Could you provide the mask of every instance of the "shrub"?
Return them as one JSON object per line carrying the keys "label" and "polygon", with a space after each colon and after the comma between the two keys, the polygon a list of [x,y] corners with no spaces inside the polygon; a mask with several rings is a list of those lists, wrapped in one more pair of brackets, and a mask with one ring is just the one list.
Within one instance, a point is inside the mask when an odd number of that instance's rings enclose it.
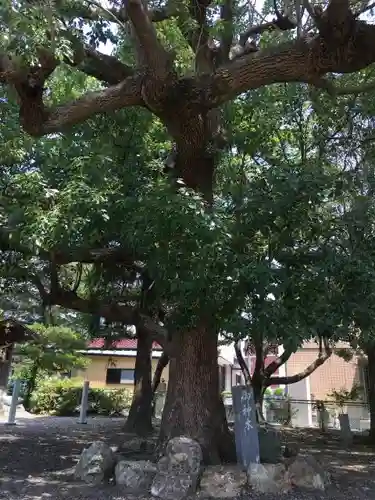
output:
{"label": "shrub", "polygon": [[[68,416],[77,414],[79,411],[82,393],[83,380],[77,379],[64,379],[52,377],[41,381],[31,397],[31,411],[35,413],[51,414],[61,416]],[[88,413],[92,414],[113,416],[122,414],[131,405],[132,392],[126,389],[114,389],[90,388],[88,402]]]}

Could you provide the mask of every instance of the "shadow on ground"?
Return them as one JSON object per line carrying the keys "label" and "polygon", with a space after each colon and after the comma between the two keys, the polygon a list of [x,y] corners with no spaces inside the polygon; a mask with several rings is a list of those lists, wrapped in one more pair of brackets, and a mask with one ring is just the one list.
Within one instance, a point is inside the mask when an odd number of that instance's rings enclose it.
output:
{"label": "shadow on ground", "polygon": [[[75,482],[72,476],[73,469],[83,449],[95,440],[102,440],[111,446],[118,447],[130,437],[122,429],[124,419],[90,418],[87,425],[79,425],[76,418],[39,417],[34,419],[17,419],[18,426],[10,427],[0,423],[0,499],[15,500],[53,500],[70,499],[91,500],[146,500],[150,498],[125,494],[121,487],[110,485],[92,488]],[[298,444],[302,453],[314,456],[332,475],[333,484],[323,493],[316,492],[310,493],[295,491],[287,495],[287,499],[304,500],[343,500],[349,498],[353,500],[375,500],[375,455],[373,450],[361,444],[355,444],[349,449],[344,449],[336,433],[322,435],[319,430],[307,429],[302,430],[284,429],[283,438],[286,442]],[[281,497],[270,495],[257,495],[256,499],[271,500]],[[256,498],[251,492],[243,500]]]}
{"label": "shadow on ground", "polygon": [[324,434],[318,429],[285,429],[283,432],[284,439],[289,442],[296,443],[300,448],[301,453],[314,456],[331,474],[334,485],[341,489],[346,488],[352,489],[353,487],[358,488],[362,491],[368,491],[372,490],[373,495],[370,497],[375,499],[375,452],[373,447],[367,446],[362,443],[358,443],[354,442],[350,447],[345,447],[341,441],[340,436],[338,431],[331,430]]}

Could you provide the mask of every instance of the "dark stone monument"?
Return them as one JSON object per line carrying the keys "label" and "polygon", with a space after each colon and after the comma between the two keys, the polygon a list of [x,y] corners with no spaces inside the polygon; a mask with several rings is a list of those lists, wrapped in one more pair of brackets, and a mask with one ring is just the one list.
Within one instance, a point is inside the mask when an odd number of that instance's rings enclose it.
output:
{"label": "dark stone monument", "polygon": [[280,433],[278,429],[266,424],[264,424],[258,427],[259,445],[259,451],[261,463],[277,463],[281,461],[282,457],[282,447]]}
{"label": "dark stone monument", "polygon": [[245,386],[232,386],[233,407],[235,418],[235,423],[234,427],[237,457],[237,460],[246,470],[250,463],[259,463],[259,447],[258,426],[255,406],[252,388]]}

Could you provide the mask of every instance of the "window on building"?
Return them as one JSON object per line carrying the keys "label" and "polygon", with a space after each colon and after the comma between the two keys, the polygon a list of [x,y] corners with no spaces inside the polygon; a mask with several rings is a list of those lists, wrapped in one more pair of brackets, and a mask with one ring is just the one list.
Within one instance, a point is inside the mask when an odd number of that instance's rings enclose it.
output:
{"label": "window on building", "polygon": [[236,381],[236,385],[240,385],[242,384],[242,380],[241,375],[237,374],[236,375],[235,379]]}
{"label": "window on building", "polygon": [[134,381],[134,370],[132,369],[109,368],[108,368],[107,370],[106,377],[106,383],[109,384],[126,384],[133,383]]}

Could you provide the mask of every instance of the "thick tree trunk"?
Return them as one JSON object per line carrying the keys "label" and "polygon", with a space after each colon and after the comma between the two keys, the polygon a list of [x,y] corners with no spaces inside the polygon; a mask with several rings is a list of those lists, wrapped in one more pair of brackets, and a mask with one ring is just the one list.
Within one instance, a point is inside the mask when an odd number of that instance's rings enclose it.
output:
{"label": "thick tree trunk", "polygon": [[167,441],[176,436],[184,435],[198,441],[202,447],[205,463],[216,464],[222,461],[230,461],[235,459],[234,441],[228,429],[223,402],[219,394],[217,358],[218,354],[217,333],[207,328],[202,326],[193,330],[180,334],[176,334],[172,351],[174,357],[170,359],[169,380],[167,398],[163,414],[159,440],[158,453],[162,453]]}
{"label": "thick tree trunk", "polygon": [[151,381],[151,366],[152,340],[149,334],[141,329],[138,329],[137,334],[138,341],[134,380],[134,392],[131,406],[125,426],[125,431],[138,434],[136,435],[144,436],[152,432],[152,401],[153,397]]}
{"label": "thick tree trunk", "polygon": [[366,352],[368,360],[368,394],[370,414],[370,441],[375,443],[375,343],[367,347]]}

